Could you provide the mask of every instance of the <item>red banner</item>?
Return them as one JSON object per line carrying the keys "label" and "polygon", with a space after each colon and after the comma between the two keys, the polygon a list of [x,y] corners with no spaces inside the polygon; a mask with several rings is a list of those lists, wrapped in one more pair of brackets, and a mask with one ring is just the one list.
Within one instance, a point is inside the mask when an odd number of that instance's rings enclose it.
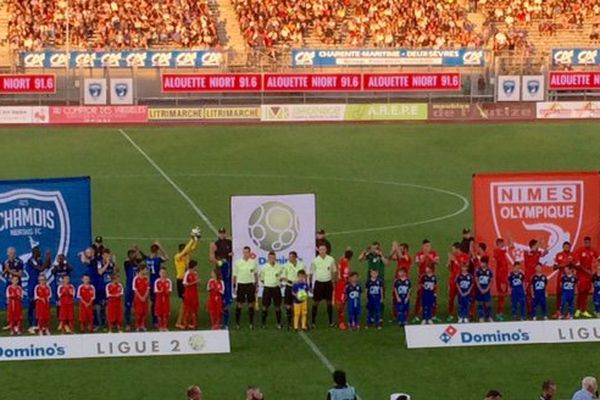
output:
{"label": "red banner", "polygon": [[460,73],[377,73],[373,74],[363,74],[363,89],[366,91],[451,91],[460,90],[461,84]]}
{"label": "red banner", "polygon": [[554,90],[596,90],[600,89],[600,72],[550,72],[549,81],[549,89]]}
{"label": "red banner", "polygon": [[104,124],[137,123],[146,123],[148,120],[148,110],[147,106],[50,106],[49,119],[50,124],[78,124],[95,123]]}
{"label": "red banner", "polygon": [[201,92],[257,92],[262,90],[262,78],[261,74],[164,74],[162,77],[162,91],[166,93],[174,93],[178,92],[182,93]]}
{"label": "red banner", "polygon": [[162,92],[169,93],[218,92],[349,92],[372,91],[453,91],[460,90],[461,84],[460,73],[409,73],[387,74],[333,73],[292,73],[288,74],[272,73],[263,74],[165,74],[161,76]]}
{"label": "red banner", "polygon": [[331,91],[335,92],[350,91],[361,91],[361,74],[355,73],[347,73],[295,74],[268,74],[263,75],[264,89],[265,92],[300,92],[304,91],[309,92]]}
{"label": "red banner", "polygon": [[0,75],[0,93],[5,94],[22,94],[39,93],[41,94],[56,93],[56,86],[55,75],[49,74],[8,74],[4,75]]}
{"label": "red banner", "polygon": [[[511,261],[522,260],[524,252],[528,250],[528,243],[532,238],[541,241],[542,248],[547,250],[547,255],[541,259],[545,271],[550,279],[556,278],[552,268],[556,254],[562,251],[562,243],[569,240],[574,248],[581,244],[585,236],[591,236],[597,248],[600,237],[600,176],[598,172],[574,172],[570,173],[527,173],[474,175],[473,180],[473,203],[476,240],[487,244],[489,249],[493,248],[497,238],[511,239],[514,247],[510,254]],[[557,285],[551,284],[549,288],[553,291]]]}

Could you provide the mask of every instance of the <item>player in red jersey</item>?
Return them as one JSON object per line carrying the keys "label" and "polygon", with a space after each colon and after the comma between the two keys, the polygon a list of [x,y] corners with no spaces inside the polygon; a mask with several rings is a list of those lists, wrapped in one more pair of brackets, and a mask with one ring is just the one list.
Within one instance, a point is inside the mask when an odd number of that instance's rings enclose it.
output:
{"label": "player in red jersey", "polygon": [[338,319],[338,329],[345,330],[347,329],[345,313],[345,290],[351,270],[350,263],[353,256],[353,250],[347,249],[344,254],[344,256],[339,259],[338,263],[337,278],[334,293],[334,302],[337,309]]}
{"label": "player in red jersey", "polygon": [[196,269],[198,263],[194,260],[189,260],[188,267],[184,275],[183,281],[184,289],[183,300],[184,304],[183,321],[182,325],[189,329],[197,329],[198,325],[198,310],[199,306],[198,289],[198,285],[200,282]]}
{"label": "player in red jersey", "polygon": [[455,306],[455,302],[458,295],[458,289],[456,283],[457,276],[461,273],[461,269],[463,265],[469,266],[470,257],[461,251],[459,242],[455,242],[452,246],[451,252],[448,255],[448,267],[449,271],[448,288],[448,313],[447,322],[451,322],[454,318]]}
{"label": "player in red jersey", "polygon": [[[414,258],[415,262],[418,266],[418,281],[421,282],[421,277],[425,274],[427,267],[431,267],[433,273],[435,274],[435,267],[439,261],[439,255],[432,247],[431,242],[427,239],[423,239],[421,249],[416,253]],[[422,287],[419,285],[414,313],[416,313],[412,323],[416,323],[420,321],[419,317],[422,303]],[[433,314],[435,320],[436,311],[434,309]]]}
{"label": "player in red jersey", "polygon": [[[413,261],[411,256],[409,253],[409,247],[407,243],[398,244],[395,240],[392,245],[391,253],[389,257],[390,260],[395,260],[397,264],[394,276],[397,277],[400,270],[404,270],[406,272],[406,276],[410,276],[410,273]],[[396,303],[397,301],[396,296],[392,296],[392,313],[394,321],[398,320],[397,319],[397,308]],[[407,310],[406,320],[408,320],[409,315]]]}
{"label": "player in red jersey", "polygon": [[70,282],[70,275],[65,275],[62,279],[62,283],[58,287],[57,294],[60,304],[58,319],[59,317],[59,331],[66,333],[72,333],[74,330],[74,306],[75,288]]}
{"label": "player in red jersey", "polygon": [[107,310],[107,316],[108,332],[111,333],[114,326],[120,333],[122,331],[123,313],[123,301],[124,289],[121,283],[120,284],[118,274],[114,273],[111,277],[111,282],[106,286]]}
{"label": "player in red jersey", "polygon": [[495,266],[495,271],[494,276],[497,294],[497,305],[496,316],[497,320],[502,321],[504,320],[504,316],[505,300],[509,292],[508,283],[509,268],[510,262],[509,257],[509,253],[513,248],[511,243],[506,244],[503,238],[496,238],[496,245],[493,251],[493,258]]}
{"label": "player in red jersey", "polygon": [[41,274],[38,279],[38,285],[35,287],[34,292],[36,318],[38,322],[38,330],[40,335],[50,335],[50,321],[51,317],[50,306],[50,301],[53,293],[47,283],[45,275]]}
{"label": "player in red jersey", "polygon": [[207,284],[208,298],[207,307],[211,321],[211,327],[213,330],[217,330],[221,328],[221,324],[223,313],[223,299],[225,291],[224,284],[222,277],[221,270],[217,268],[211,271],[211,277]]}
{"label": "player in red jersey", "polygon": [[561,281],[564,274],[564,271],[567,266],[571,267],[574,266],[573,254],[571,251],[571,245],[569,241],[564,241],[562,248],[562,252],[557,253],[554,260],[554,268],[556,276],[556,311],[552,318],[559,319],[562,302],[561,303],[562,291],[562,283]]}
{"label": "player in red jersey", "polygon": [[166,268],[161,268],[159,279],[157,279],[154,285],[155,301],[155,311],[158,321],[158,327],[159,331],[168,331],[168,325],[170,313],[170,296],[172,289],[172,282],[167,276],[167,272]]}
{"label": "player in red jersey", "polygon": [[591,237],[587,236],[584,239],[584,244],[573,252],[573,258],[577,274],[577,309],[575,313],[576,318],[580,317],[591,318],[592,316],[587,309],[589,297],[592,287],[592,276],[595,272],[598,258],[598,252],[592,248],[592,244]]}
{"label": "player in red jersey", "polygon": [[79,300],[79,324],[81,332],[93,332],[93,321],[94,301],[96,296],[95,287],[90,282],[90,275],[85,274],[82,279],[82,283],[77,290],[77,297]]}
{"label": "player in red jersey", "polygon": [[22,303],[24,295],[24,291],[20,285],[20,280],[19,276],[13,275],[11,278],[11,285],[7,287],[6,291],[7,307],[7,316],[9,325],[10,335],[21,335],[22,329]]}
{"label": "player in red jersey", "polygon": [[135,316],[136,331],[141,332],[145,332],[147,329],[147,318],[149,307],[148,303],[150,292],[150,282],[148,276],[148,272],[144,263],[140,263],[138,266],[138,272],[132,282],[134,297],[133,303]]}

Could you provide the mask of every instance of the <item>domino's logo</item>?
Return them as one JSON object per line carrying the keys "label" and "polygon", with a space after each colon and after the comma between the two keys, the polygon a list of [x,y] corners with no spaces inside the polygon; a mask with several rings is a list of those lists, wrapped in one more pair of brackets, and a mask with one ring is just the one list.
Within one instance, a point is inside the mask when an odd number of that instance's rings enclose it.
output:
{"label": "domino's logo", "polygon": [[450,325],[449,325],[440,336],[439,339],[444,343],[448,344],[458,332],[458,331],[454,326]]}

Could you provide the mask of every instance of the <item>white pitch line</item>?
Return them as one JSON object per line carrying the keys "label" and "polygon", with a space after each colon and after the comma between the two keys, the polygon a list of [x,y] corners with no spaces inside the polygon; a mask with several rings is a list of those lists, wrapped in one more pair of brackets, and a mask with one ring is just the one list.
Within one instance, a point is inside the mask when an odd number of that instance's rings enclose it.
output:
{"label": "white pitch line", "polygon": [[122,129],[118,129],[120,133],[160,174],[188,203],[200,218],[204,221],[214,234],[217,234],[217,229],[208,218],[206,215],[193,201],[166,173],[134,140]]}
{"label": "white pitch line", "polygon": [[[310,347],[313,352],[319,359],[329,371],[331,373],[335,372],[335,367],[327,357],[323,354],[315,343],[311,340],[309,336],[304,333],[305,332],[300,331],[299,334],[306,344]],[[356,395],[357,400],[361,400],[361,396]]]}
{"label": "white pitch line", "polygon": [[[470,204],[469,200],[464,196],[456,192],[431,186],[382,180],[374,180],[355,178],[323,177],[321,176],[293,176],[277,174],[244,174],[222,173],[188,173],[184,174],[174,174],[171,176],[192,178],[207,177],[255,178],[295,179],[335,181],[361,183],[367,183],[400,187],[405,187],[436,192],[456,198],[462,202],[461,208],[451,213],[418,221],[368,228],[363,228],[340,231],[327,232],[329,236],[344,235],[373,232],[377,232],[416,226],[443,221],[457,216],[463,213],[469,208]],[[146,178],[154,175],[131,175],[115,176],[106,175],[102,176],[94,176],[93,179]]]}
{"label": "white pitch line", "polygon": [[[162,175],[165,180],[170,183],[173,188],[184,198],[215,234],[217,233],[217,229],[215,227],[205,214],[181,188],[164,172],[160,166],[159,166],[145,153],[143,149],[136,144],[123,129],[119,129],[119,132],[129,141],[131,145],[135,147],[154,168]],[[334,367],[318,348],[314,342],[303,333],[300,335],[315,354],[325,365],[330,372],[334,372]],[[360,397],[356,396],[358,400],[361,400]]]}

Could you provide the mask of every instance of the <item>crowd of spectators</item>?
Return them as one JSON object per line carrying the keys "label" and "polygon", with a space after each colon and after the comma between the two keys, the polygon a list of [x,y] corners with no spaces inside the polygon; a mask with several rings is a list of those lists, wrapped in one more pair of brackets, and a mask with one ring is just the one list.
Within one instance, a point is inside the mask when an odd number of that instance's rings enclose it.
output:
{"label": "crowd of spectators", "polygon": [[467,20],[467,8],[453,0],[358,0],[354,8],[354,14],[345,23],[347,33],[346,44],[353,46],[373,45],[377,47],[420,47],[437,48],[478,47],[483,44],[481,35],[475,33],[473,25]]}
{"label": "crowd of spectators", "polygon": [[[541,36],[553,36],[559,29],[570,28],[580,29],[585,21],[597,22],[596,17],[600,18],[600,0],[456,0],[218,0],[231,2],[237,14],[245,42],[249,47],[272,48],[281,45],[300,47],[307,44],[309,36],[320,44],[356,47],[394,47],[437,48],[480,47],[490,43],[495,51],[532,49],[526,34],[535,20]],[[9,43],[13,49],[38,50],[45,47],[64,46],[67,40],[67,18],[69,23],[70,43],[73,48],[106,49],[141,48],[167,46],[190,48],[204,48],[218,45],[216,22],[207,0],[7,0],[9,20]],[[469,11],[481,12],[485,18],[483,30],[476,29],[467,17]],[[600,27],[591,32],[590,40],[599,40]]]}
{"label": "crowd of spectators", "polygon": [[251,47],[263,47],[268,48],[278,45],[301,46],[309,33],[314,30],[315,34],[323,43],[332,45],[341,43],[341,36],[337,26],[345,19],[350,0],[232,0],[234,6],[239,19],[240,27],[247,44]]}
{"label": "crowd of spectators", "polygon": [[64,46],[67,40],[67,18],[69,22],[69,43],[74,48],[107,49],[138,48],[146,48],[152,46],[179,46],[189,48],[202,48],[215,46],[218,42],[216,23],[208,4],[208,0],[89,0],[8,0],[9,28],[8,39],[12,48],[28,50],[38,50],[45,47]]}
{"label": "crowd of spectators", "polygon": [[539,29],[542,34],[549,35],[556,33],[557,29],[574,28],[580,29],[585,21],[600,15],[600,1],[595,0],[495,0],[479,0],[478,6],[483,10],[488,21],[504,23],[508,26],[529,24],[534,21],[539,21]]}

